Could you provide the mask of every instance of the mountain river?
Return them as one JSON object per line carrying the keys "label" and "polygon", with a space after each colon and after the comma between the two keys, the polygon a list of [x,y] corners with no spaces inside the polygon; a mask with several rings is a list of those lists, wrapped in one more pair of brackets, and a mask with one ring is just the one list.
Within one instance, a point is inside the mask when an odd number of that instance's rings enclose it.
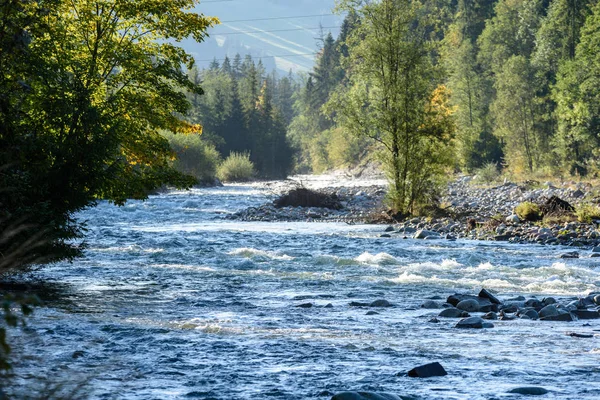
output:
{"label": "mountain river", "polygon": [[[441,318],[439,323],[427,322],[441,311],[419,308],[426,299],[458,292],[476,294],[484,286],[504,299],[518,295],[543,297],[550,294],[562,300],[600,290],[600,264],[593,258],[562,260],[558,258],[567,248],[488,242],[379,238],[385,226],[308,222],[243,222],[227,219],[227,214],[268,201],[273,195],[260,183],[165,193],[118,207],[103,202],[77,216],[88,224],[86,255],[80,260],[48,266],[34,275],[47,286],[44,306],[36,309],[24,330],[11,330],[15,361],[13,388],[24,396],[44,377],[54,382],[82,382],[84,393],[96,399],[329,399],[333,393],[345,390],[389,392],[424,399],[515,399],[523,396],[507,393],[517,386],[540,386],[549,390],[544,399],[600,399],[600,321],[548,322],[526,320],[494,321],[494,329],[454,329],[457,320]],[[436,360],[449,372],[445,377],[418,379],[404,375],[410,368]],[[395,307],[375,309],[349,306],[350,301],[369,302],[386,298]],[[597,334],[591,338],[570,337],[569,332]],[[311,302],[312,308],[296,307]]]}

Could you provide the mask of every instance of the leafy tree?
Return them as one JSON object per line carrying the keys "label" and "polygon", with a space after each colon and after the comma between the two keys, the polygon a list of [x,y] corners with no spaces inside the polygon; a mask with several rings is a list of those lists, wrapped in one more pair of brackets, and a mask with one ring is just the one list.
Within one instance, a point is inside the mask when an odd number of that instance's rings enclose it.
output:
{"label": "leafy tree", "polygon": [[[129,198],[145,198],[149,190],[166,183],[182,186],[189,186],[194,181],[177,172],[170,166],[171,150],[160,130],[182,133],[199,131],[200,127],[192,125],[179,118],[187,112],[189,104],[183,91],[202,93],[201,88],[187,77],[181,66],[192,67],[193,58],[167,39],[178,41],[190,36],[202,42],[207,28],[219,21],[189,11],[197,2],[193,0],[180,0],[123,2],[114,0],[58,0],[50,2],[2,2],[0,32],[0,148],[1,221],[6,225],[26,226],[13,235],[10,243],[0,243],[0,252],[4,253],[24,242],[35,232],[43,231],[48,244],[28,255],[36,260],[48,261],[78,255],[80,248],[66,241],[81,236],[81,227],[72,217],[73,213],[91,205],[100,197],[122,205]],[[29,263],[32,259],[23,259],[21,265]]]}
{"label": "leafy tree", "polygon": [[342,10],[355,10],[361,19],[361,24],[349,38],[348,88],[339,92],[328,104],[338,112],[338,121],[351,132],[370,137],[382,145],[384,158],[391,182],[389,195],[393,209],[402,214],[416,212],[431,199],[436,182],[449,163],[447,145],[451,138],[453,128],[447,103],[447,91],[442,87],[435,89],[439,81],[431,57],[433,46],[428,33],[430,29],[421,2],[406,0],[385,0],[365,3],[357,0],[345,0],[340,5]]}
{"label": "leafy tree", "polygon": [[600,54],[598,50],[600,43],[600,4],[595,4],[581,31],[580,42],[577,46],[574,59],[560,66],[556,86],[553,92],[553,97],[557,104],[558,128],[558,134],[556,140],[557,151],[564,166],[568,168],[570,172],[582,175],[588,173],[590,164],[597,168],[598,147],[600,143],[600,94],[598,90],[600,86]]}

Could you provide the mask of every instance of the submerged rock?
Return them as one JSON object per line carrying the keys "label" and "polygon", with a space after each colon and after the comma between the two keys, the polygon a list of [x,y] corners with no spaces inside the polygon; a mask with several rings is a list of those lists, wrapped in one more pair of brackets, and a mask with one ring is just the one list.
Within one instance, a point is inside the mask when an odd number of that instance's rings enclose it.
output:
{"label": "submerged rock", "polygon": [[422,230],[418,230],[414,235],[414,238],[417,239],[436,238],[439,238],[439,234],[437,232],[428,230],[420,229]]}
{"label": "submerged rock", "polygon": [[414,377],[425,378],[437,376],[445,376],[448,374],[443,367],[439,362],[435,362],[413,368],[406,374],[410,377]]}
{"label": "submerged rock", "polygon": [[313,304],[311,303],[305,303],[297,305],[294,307],[303,308],[309,308],[313,307]]}
{"label": "submerged rock", "polygon": [[463,319],[456,324],[455,328],[470,329],[468,328],[476,329],[489,328],[493,328],[494,326],[493,324],[486,321],[479,317],[469,317]]}
{"label": "submerged rock", "polygon": [[511,393],[525,395],[543,395],[548,393],[548,390],[544,388],[540,387],[518,387],[509,391],[508,393]]}
{"label": "submerged rock", "polygon": [[380,300],[376,300],[369,304],[370,307],[392,307],[392,304],[388,301],[384,299],[378,299]]}
{"label": "submerged rock", "polygon": [[334,395],[330,400],[409,400],[413,397],[398,396],[393,394],[387,393],[365,392],[342,392]]}
{"label": "submerged rock", "polygon": [[460,318],[469,317],[469,315],[467,312],[460,310],[456,308],[448,308],[441,311],[438,315],[439,317],[454,318]]}
{"label": "submerged rock", "polygon": [[422,303],[420,307],[426,309],[437,309],[441,308],[441,305],[437,302],[433,300],[428,300],[423,303]]}

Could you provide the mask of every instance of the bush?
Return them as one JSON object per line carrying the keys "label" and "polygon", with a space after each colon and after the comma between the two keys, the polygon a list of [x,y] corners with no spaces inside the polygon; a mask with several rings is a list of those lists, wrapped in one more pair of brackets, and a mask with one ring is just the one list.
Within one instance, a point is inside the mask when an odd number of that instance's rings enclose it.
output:
{"label": "bush", "polygon": [[250,155],[247,153],[240,153],[232,152],[222,164],[217,168],[217,176],[220,180],[225,182],[246,181],[251,180],[255,173],[253,162],[250,161]]}
{"label": "bush", "polygon": [[542,219],[542,214],[540,208],[537,204],[529,202],[524,202],[520,204],[515,208],[515,213],[521,220],[526,221],[538,221]]}
{"label": "bush", "polygon": [[600,209],[597,205],[587,204],[583,204],[576,208],[575,213],[579,222],[586,223],[592,223],[593,220],[600,220]]}
{"label": "bush", "polygon": [[180,172],[194,177],[201,183],[213,182],[216,176],[217,167],[220,161],[220,157],[218,152],[213,145],[204,141],[200,135],[192,134],[182,134],[162,133],[167,138],[172,149],[176,154],[177,159],[173,161],[173,167]]}
{"label": "bush", "polygon": [[476,175],[476,181],[483,183],[492,183],[498,180],[500,176],[500,171],[497,164],[493,162],[487,162],[484,166],[480,168],[475,171]]}

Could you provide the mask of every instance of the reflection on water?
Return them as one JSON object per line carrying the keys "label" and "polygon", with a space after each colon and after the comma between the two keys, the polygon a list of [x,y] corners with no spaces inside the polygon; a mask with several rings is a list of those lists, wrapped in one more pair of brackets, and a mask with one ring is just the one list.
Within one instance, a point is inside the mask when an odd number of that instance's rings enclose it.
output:
{"label": "reflection on water", "polygon": [[[600,397],[599,338],[583,339],[566,336],[567,332],[593,333],[600,328],[600,322],[548,323],[524,320],[495,322],[495,328],[481,331],[456,331],[452,319],[433,324],[427,321],[439,312],[418,307],[427,297],[448,295],[456,291],[473,292],[484,286],[507,296],[529,294],[575,297],[600,288],[600,270],[593,259],[558,261],[561,248],[461,241],[420,241],[378,237],[383,227],[324,223],[249,223],[226,220],[224,214],[267,201],[268,192],[257,185],[235,186],[157,195],[145,202],[133,201],[121,209],[104,203],[79,215],[90,227],[86,257],[71,264],[56,264],[41,271],[38,277],[60,288],[30,320],[30,329],[13,339],[18,357],[15,381],[24,391],[36,376],[52,376],[60,381],[82,372],[88,381],[87,390],[96,398],[151,399],[199,398],[208,399],[299,399],[328,398],[327,393],[345,390],[375,390],[432,399],[473,399],[514,398],[505,393],[516,386],[539,385],[552,391],[544,398],[593,399]],[[447,377],[417,380],[396,374],[430,361],[440,361],[450,373]],[[366,308],[348,306],[350,302],[368,302],[387,298],[395,307],[376,310],[378,314],[368,315]]]}

